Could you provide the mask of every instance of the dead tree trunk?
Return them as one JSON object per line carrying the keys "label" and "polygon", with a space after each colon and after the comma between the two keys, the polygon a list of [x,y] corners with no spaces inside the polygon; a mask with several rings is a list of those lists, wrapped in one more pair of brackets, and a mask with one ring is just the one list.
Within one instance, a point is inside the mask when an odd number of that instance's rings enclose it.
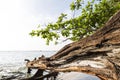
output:
{"label": "dead tree trunk", "polygon": [[[113,17],[109,19],[109,20],[102,28],[98,30],[92,35],[88,37],[84,38],[79,41],[75,42],[72,43],[67,45],[60,50],[54,55],[49,58],[40,59],[28,62],[27,65],[27,67],[31,68],[35,68],[47,70],[54,72],[65,72],[74,71],[86,73],[91,74],[98,76],[101,80],[120,80],[120,11],[118,11]],[[36,76],[39,77],[41,76]]]}

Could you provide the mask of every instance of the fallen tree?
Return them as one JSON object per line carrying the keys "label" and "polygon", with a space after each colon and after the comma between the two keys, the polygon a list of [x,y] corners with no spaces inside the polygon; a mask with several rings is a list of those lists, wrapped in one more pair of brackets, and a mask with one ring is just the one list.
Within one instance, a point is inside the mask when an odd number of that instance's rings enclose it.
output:
{"label": "fallen tree", "polygon": [[[42,80],[46,78],[48,79],[50,78],[54,80],[56,80],[56,77],[59,72],[68,72],[72,71],[81,72],[94,75],[98,77],[102,80],[120,80],[120,11],[118,11],[113,17],[109,19],[109,20],[102,28],[98,30],[92,35],[88,37],[84,38],[79,41],[71,43],[67,45],[60,50],[54,55],[48,58],[44,57],[45,56],[39,57],[39,58],[32,61],[28,61],[26,65],[27,65],[28,69],[38,69],[37,73],[32,77],[23,80]],[[43,73],[44,71],[48,71],[48,74],[44,75]]]}

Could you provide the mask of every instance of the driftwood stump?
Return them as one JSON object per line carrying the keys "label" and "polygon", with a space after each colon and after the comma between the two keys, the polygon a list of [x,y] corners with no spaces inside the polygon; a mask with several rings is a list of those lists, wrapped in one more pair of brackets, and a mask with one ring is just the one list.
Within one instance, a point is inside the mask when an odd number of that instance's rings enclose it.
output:
{"label": "driftwood stump", "polygon": [[[39,58],[39,59],[28,62],[27,65],[28,68],[35,68],[40,69],[46,71],[46,70],[50,72],[46,75],[36,76],[32,77],[32,80],[41,80],[45,78],[52,77],[50,76],[54,77],[53,80],[57,80],[55,78],[59,72],[67,72],[72,71],[81,72],[89,74],[92,74],[98,77],[102,80],[120,80],[120,11],[118,11],[113,17],[109,19],[107,23],[100,29],[98,30],[92,35],[88,37],[84,38],[79,41],[75,42],[72,43],[67,45],[60,50],[54,55],[48,58],[42,57]],[[31,78],[27,79],[25,80],[31,80],[29,79]]]}

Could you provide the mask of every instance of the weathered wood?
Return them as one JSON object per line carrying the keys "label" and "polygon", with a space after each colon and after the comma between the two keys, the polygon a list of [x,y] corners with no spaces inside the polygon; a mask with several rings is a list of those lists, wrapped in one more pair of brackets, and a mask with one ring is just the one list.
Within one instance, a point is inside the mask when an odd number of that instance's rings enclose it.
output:
{"label": "weathered wood", "polygon": [[[56,72],[67,72],[71,71],[82,72],[89,74],[92,74],[99,77],[102,80],[120,80],[120,11],[118,11],[113,17],[109,19],[107,23],[100,29],[98,30],[92,35],[88,37],[84,38],[79,41],[69,44],[64,47],[55,54],[52,56],[48,58],[46,58],[43,56],[38,59],[36,59],[27,63],[27,67],[30,68],[34,68],[46,70],[52,71],[53,73]],[[52,75],[51,74],[47,74],[47,75],[37,77],[35,80],[37,80],[38,77],[40,80]]]}
{"label": "weathered wood", "polygon": [[95,47],[99,47],[97,48],[102,47],[104,47],[102,46],[109,45],[107,46],[118,44],[119,46],[120,42],[120,34],[119,36],[120,32],[120,11],[118,11],[117,14],[114,15],[102,28],[97,31],[92,35],[88,37],[84,38],[77,42],[74,42],[65,46],[65,48],[64,46],[62,50],[64,51],[59,50],[61,51],[58,51],[58,53],[52,56],[51,59],[58,59],[62,57],[71,53],[73,53],[74,50],[77,54],[80,54],[81,52],[82,51],[88,47],[94,46]]}
{"label": "weathered wood", "polygon": [[21,79],[22,80],[45,80],[43,78],[39,79],[38,77],[42,77],[43,75],[44,70],[42,69],[38,69],[38,70],[35,74],[34,76],[33,74],[33,76],[29,78]]}

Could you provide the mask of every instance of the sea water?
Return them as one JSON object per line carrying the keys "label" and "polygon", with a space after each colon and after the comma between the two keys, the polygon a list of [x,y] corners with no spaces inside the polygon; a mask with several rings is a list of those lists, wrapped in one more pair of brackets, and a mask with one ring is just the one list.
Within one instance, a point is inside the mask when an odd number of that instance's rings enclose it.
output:
{"label": "sea water", "polygon": [[36,57],[36,58],[41,56],[42,55],[46,55],[44,56],[48,57],[56,53],[55,52],[55,51],[0,51],[0,80],[6,80],[4,79],[9,80],[9,78],[14,77],[12,78],[16,77],[14,78],[19,78],[26,77],[26,75],[27,69],[25,65],[27,63],[23,60],[27,59],[32,60]]}
{"label": "sea water", "polygon": [[[13,79],[10,78],[15,78],[14,80],[18,80],[18,79],[27,77],[26,73],[27,71],[27,69],[25,65],[27,63],[23,60],[27,59],[32,60],[35,58],[37,58],[41,56],[42,55],[46,55],[44,56],[48,57],[56,53],[56,51],[0,51],[0,80],[13,80]],[[91,77],[87,75],[83,74],[80,73],[80,76],[83,75],[83,77],[82,76],[80,80],[83,80],[82,78],[87,78],[85,80],[99,80],[99,79],[95,77]],[[58,80],[63,80],[61,76],[61,79]],[[80,78],[76,79],[74,80],[79,80],[79,79]],[[33,73],[35,72],[34,70]],[[79,74],[78,75],[79,77]]]}

